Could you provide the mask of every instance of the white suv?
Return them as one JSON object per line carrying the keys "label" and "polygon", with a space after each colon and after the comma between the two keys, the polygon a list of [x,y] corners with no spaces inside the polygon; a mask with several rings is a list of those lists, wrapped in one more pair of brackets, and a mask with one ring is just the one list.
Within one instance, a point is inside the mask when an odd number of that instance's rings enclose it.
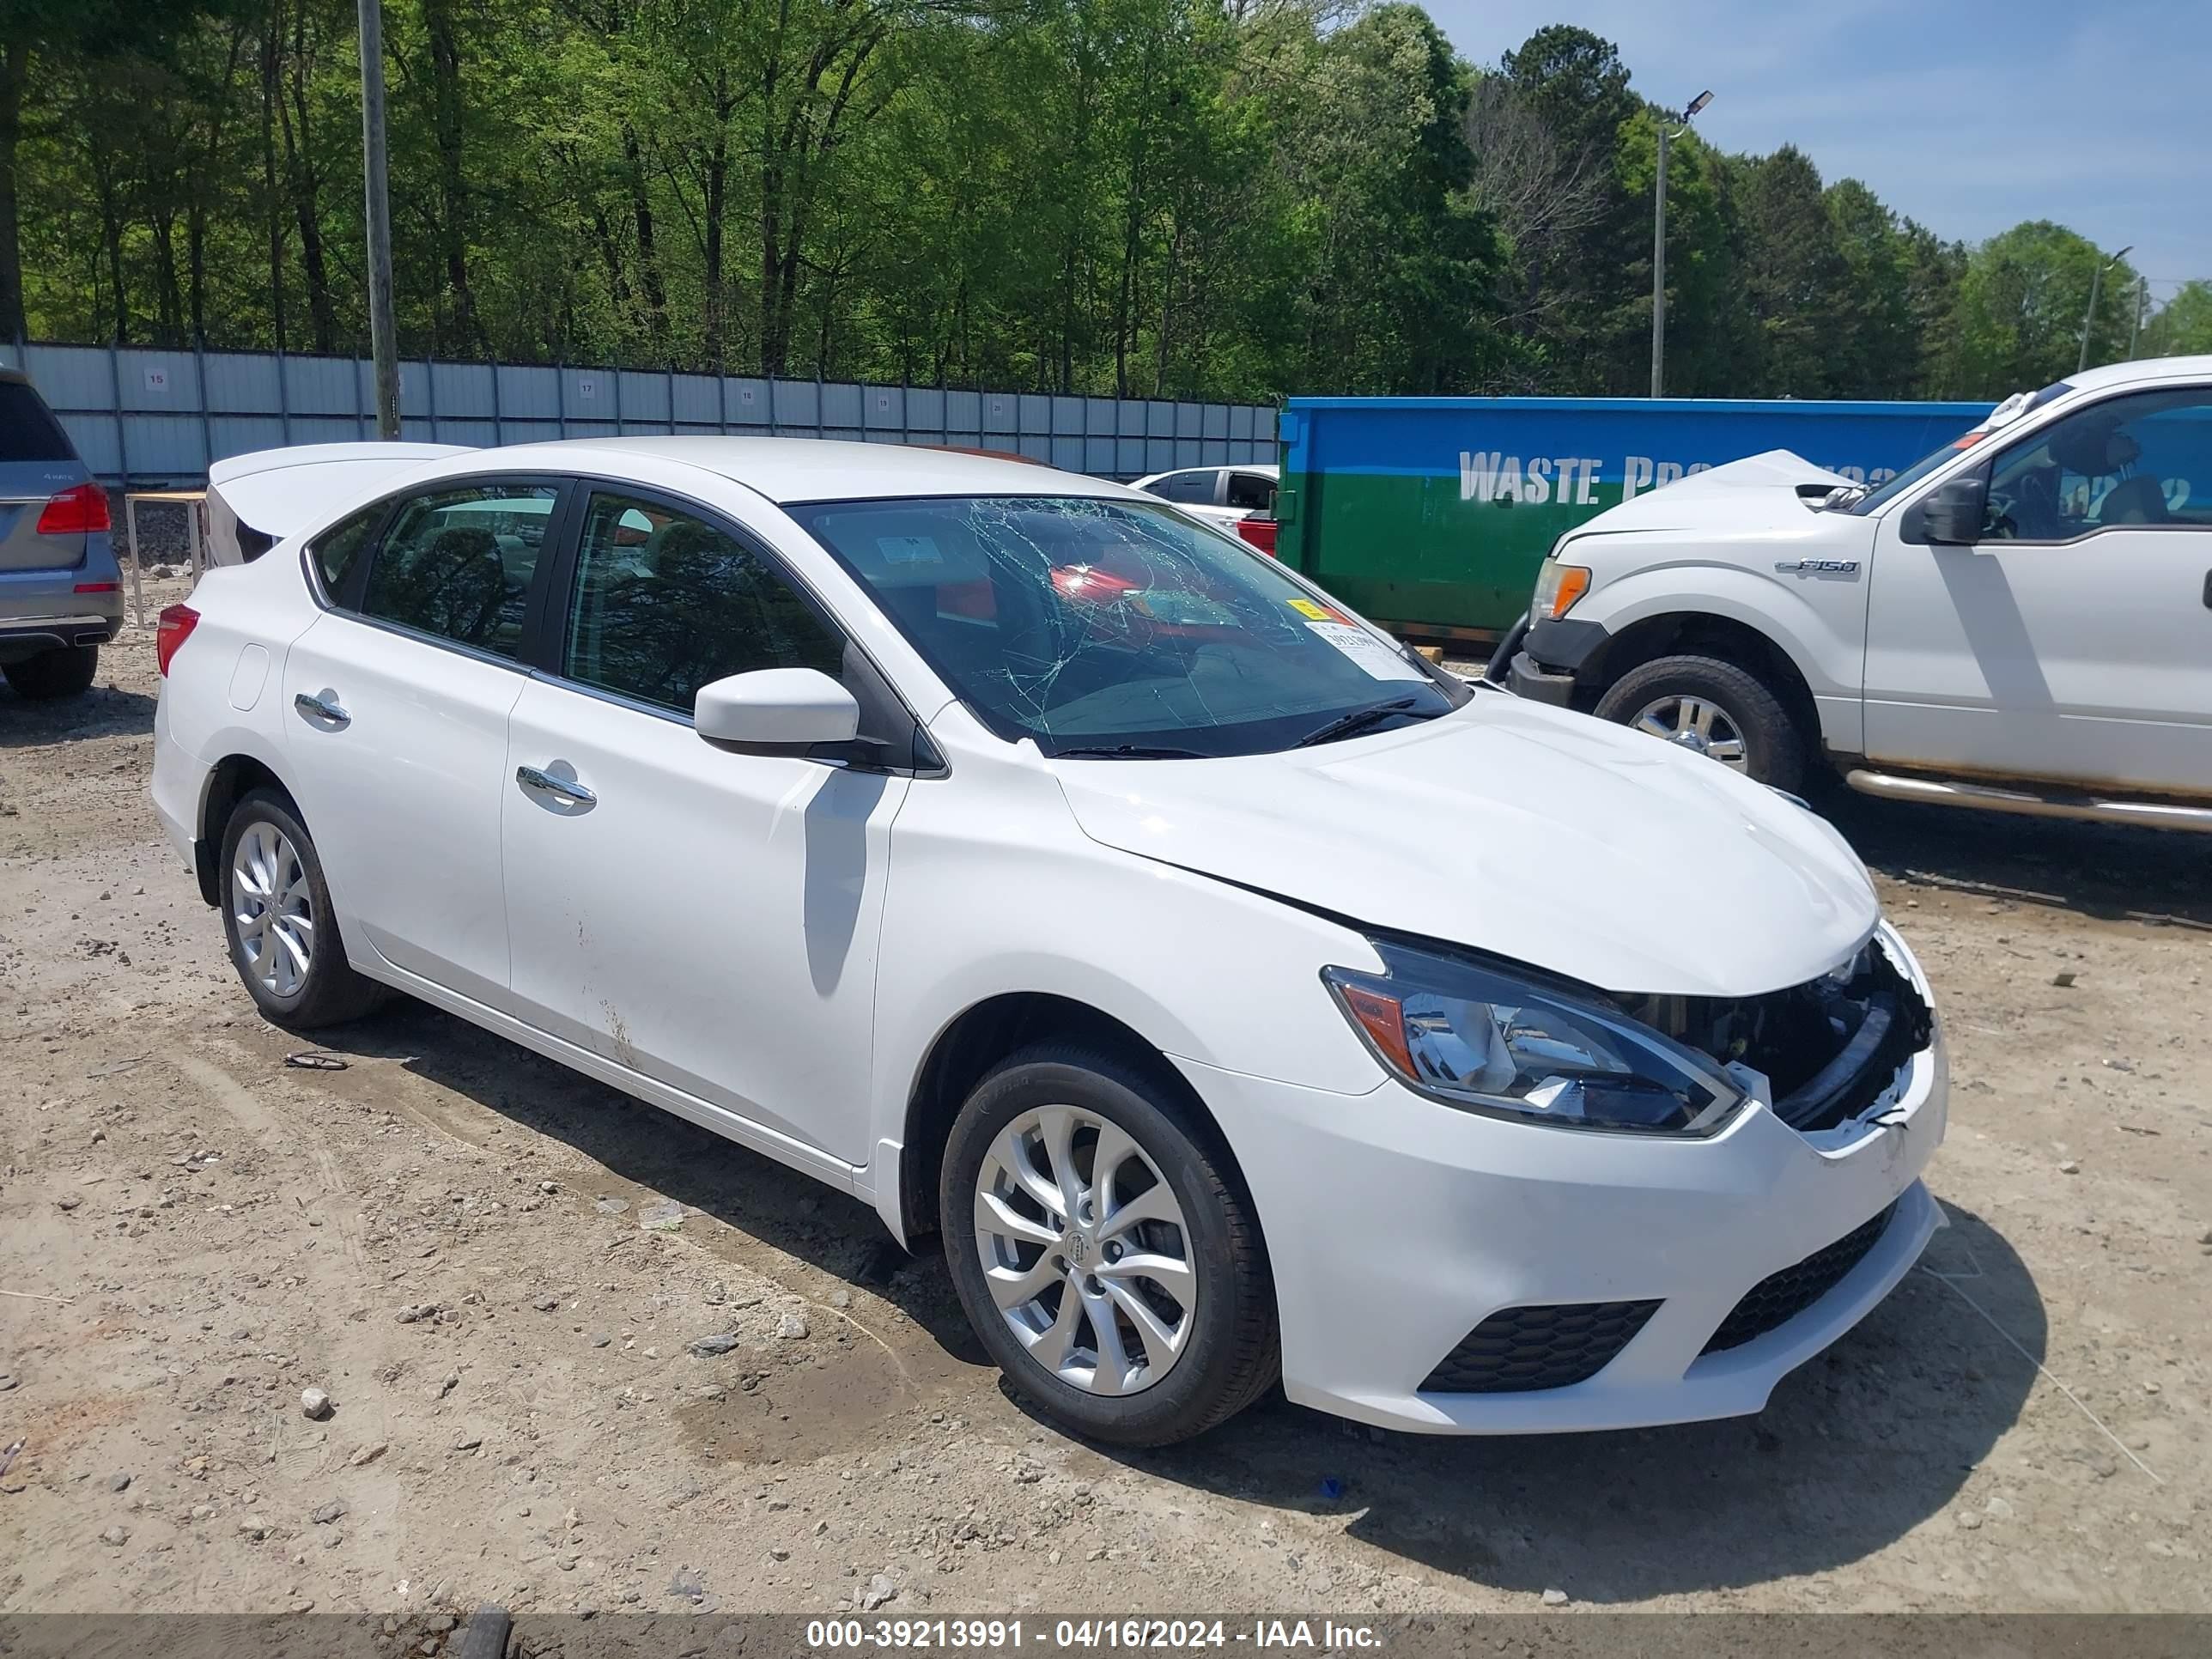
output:
{"label": "white suv", "polygon": [[860,1197],[905,1241],[939,1232],[954,1284],[983,1342],[1017,1387],[1072,1430],[1133,1445],[1199,1433],[1281,1379],[1291,1398],[1373,1424],[1462,1433],[1612,1427],[1741,1413],[1869,1310],[1911,1266],[1941,1217],[1920,1177],[1945,1122],[1945,1065],[1928,985],[1841,838],[1783,796],[1681,753],[1443,675],[1266,556],[1133,490],[1029,465],[891,447],[701,438],[582,441],[454,455],[396,472],[249,564],[216,568],[162,618],[153,798],[263,1012],[288,1025],[344,1020],[397,988]]}
{"label": "white suv", "polygon": [[1491,672],[1520,695],[1596,713],[1792,790],[1821,762],[1867,793],[2025,812],[2212,830],[2212,356],[2124,362],[2008,399],[1969,433],[1869,490],[1780,451],[1691,476],[1601,514],[1560,540],[1541,570],[1528,621],[1498,651]]}

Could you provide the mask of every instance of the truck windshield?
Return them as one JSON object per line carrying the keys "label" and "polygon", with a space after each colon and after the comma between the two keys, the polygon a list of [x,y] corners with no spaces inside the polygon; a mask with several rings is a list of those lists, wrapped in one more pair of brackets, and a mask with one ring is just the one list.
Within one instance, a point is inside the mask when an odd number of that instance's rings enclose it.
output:
{"label": "truck windshield", "polygon": [[1003,739],[1032,738],[1046,754],[1098,760],[1223,757],[1274,751],[1441,715],[1465,702],[1472,693],[1233,538],[1160,506],[1084,497],[961,497],[877,500],[788,506],[787,509],[850,573],[968,708]]}
{"label": "truck windshield", "polygon": [[1999,403],[1980,423],[1884,481],[1872,490],[1841,504],[1839,510],[1862,515],[1881,509],[1959,453],[1971,447],[2031,411],[2073,390],[2070,383],[2057,382],[2033,393],[2015,393]]}

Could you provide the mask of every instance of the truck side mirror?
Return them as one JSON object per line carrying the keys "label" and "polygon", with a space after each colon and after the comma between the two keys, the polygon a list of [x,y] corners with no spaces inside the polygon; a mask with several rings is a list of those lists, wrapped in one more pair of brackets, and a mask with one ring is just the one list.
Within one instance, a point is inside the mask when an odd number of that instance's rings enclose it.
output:
{"label": "truck side mirror", "polygon": [[1922,509],[1923,531],[1928,542],[1937,544],[1971,545],[1981,539],[1984,526],[1987,501],[1987,483],[1984,477],[1977,475],[1949,479],[1924,500]]}

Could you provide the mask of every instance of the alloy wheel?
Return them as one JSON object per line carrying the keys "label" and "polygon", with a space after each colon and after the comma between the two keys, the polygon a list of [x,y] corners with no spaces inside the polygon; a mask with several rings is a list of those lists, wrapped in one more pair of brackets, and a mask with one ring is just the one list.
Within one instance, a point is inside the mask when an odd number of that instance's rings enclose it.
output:
{"label": "alloy wheel", "polygon": [[1128,1395],[1154,1386],[1174,1370],[1194,1331],[1198,1286],[1188,1231],[1173,1190],[1155,1163],[1126,1131],[1094,1110],[1047,1105],[1020,1115],[997,1135],[978,1172],[974,1206],[975,1238],[991,1298],[1010,1329],[1034,1358],[1064,1383],[1097,1395]]}
{"label": "alloy wheel", "polygon": [[311,888],[306,867],[291,840],[273,824],[260,820],[249,824],[239,841],[231,866],[233,916],[246,973],[274,996],[288,999],[300,993],[312,966],[315,923]]}
{"label": "alloy wheel", "polygon": [[1724,707],[1706,698],[1686,695],[1672,695],[1655,699],[1637,714],[1631,724],[1633,730],[1676,744],[1741,772],[1747,770],[1747,752],[1742,732]]}

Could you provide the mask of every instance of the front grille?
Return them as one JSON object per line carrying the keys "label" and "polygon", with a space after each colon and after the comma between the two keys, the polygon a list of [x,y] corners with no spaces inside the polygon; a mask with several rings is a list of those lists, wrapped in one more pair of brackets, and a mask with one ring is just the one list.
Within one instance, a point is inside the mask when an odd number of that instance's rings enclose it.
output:
{"label": "front grille", "polygon": [[1895,1203],[1848,1234],[1759,1282],[1741,1300],[1702,1350],[1706,1355],[1737,1347],[1780,1327],[1831,1291],[1872,1249],[1893,1217]]}
{"label": "front grille", "polygon": [[1509,1308],[1490,1316],[1474,1328],[1437,1365],[1420,1387],[1423,1392],[1468,1394],[1519,1392],[1565,1387],[1595,1376],[1638,1333],[1661,1304],[1653,1300]]}

